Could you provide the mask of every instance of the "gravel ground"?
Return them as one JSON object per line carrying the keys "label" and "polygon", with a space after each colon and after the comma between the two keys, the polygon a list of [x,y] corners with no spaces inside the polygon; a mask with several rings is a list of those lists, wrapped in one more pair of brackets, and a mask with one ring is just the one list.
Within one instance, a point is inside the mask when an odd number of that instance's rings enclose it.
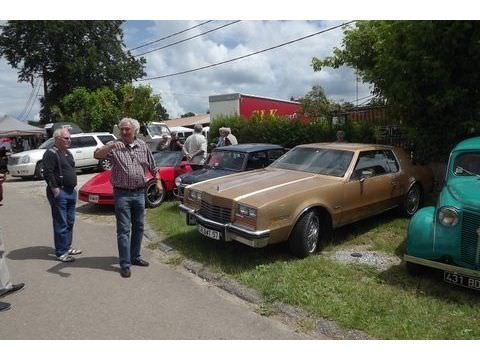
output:
{"label": "gravel ground", "polygon": [[401,264],[401,259],[398,257],[385,254],[381,252],[364,250],[364,249],[353,248],[351,249],[346,249],[340,250],[332,253],[324,254],[337,261],[344,263],[363,264],[367,265],[372,266],[381,271],[388,270],[390,267]]}

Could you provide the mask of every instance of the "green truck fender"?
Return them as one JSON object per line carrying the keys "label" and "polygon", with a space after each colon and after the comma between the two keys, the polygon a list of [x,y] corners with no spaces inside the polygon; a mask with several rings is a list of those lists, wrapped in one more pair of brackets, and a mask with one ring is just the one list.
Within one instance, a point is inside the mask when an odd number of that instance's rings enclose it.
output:
{"label": "green truck fender", "polygon": [[408,229],[406,253],[407,255],[429,259],[433,258],[434,248],[434,234],[433,229],[434,225],[435,207],[431,206],[420,209],[411,219]]}

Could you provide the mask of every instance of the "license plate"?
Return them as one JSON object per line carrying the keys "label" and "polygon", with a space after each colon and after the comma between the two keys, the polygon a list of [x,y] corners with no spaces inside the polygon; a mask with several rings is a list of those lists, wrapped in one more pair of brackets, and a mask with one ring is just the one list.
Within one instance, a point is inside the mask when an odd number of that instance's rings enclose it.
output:
{"label": "license plate", "polygon": [[480,278],[472,277],[455,273],[444,271],[444,280],[445,282],[464,287],[480,291]]}
{"label": "license plate", "polygon": [[99,199],[99,195],[89,195],[88,200],[89,202],[94,203],[98,203]]}
{"label": "license plate", "polygon": [[213,230],[206,228],[201,225],[198,225],[198,229],[200,233],[208,237],[213,239],[218,240],[220,239],[220,233],[219,231]]}

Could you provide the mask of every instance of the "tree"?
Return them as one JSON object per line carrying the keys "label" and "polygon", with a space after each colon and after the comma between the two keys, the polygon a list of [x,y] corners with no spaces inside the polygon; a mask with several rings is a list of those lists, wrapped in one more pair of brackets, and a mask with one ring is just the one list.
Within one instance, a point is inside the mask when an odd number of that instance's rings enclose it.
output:
{"label": "tree", "polygon": [[188,112],[186,113],[182,115],[181,114],[181,118],[190,117],[195,116],[195,113],[191,112]]}
{"label": "tree", "polygon": [[301,106],[303,114],[311,119],[326,120],[330,119],[332,114],[333,108],[333,104],[328,100],[324,90],[321,86],[315,85],[304,97],[300,99]]}
{"label": "tree", "polygon": [[157,117],[158,120],[167,120],[171,117],[170,116],[165,107],[164,107],[160,102],[155,105],[155,110]]}
{"label": "tree", "polygon": [[345,64],[355,68],[364,81],[372,83],[374,87],[374,94],[384,99],[391,108],[405,123],[423,158],[429,160],[440,157],[445,160],[454,144],[464,137],[480,133],[479,113],[480,109],[480,96],[478,64],[480,60],[480,23],[476,21],[357,21],[355,26],[344,29],[344,37],[341,49],[334,49],[333,55],[324,59],[313,58],[312,64],[315,71],[319,71],[325,66],[337,68]]}
{"label": "tree", "polygon": [[145,75],[144,70],[145,58],[135,59],[129,52],[124,50],[122,25],[123,21],[8,21],[0,35],[0,56],[4,57],[13,68],[18,69],[18,81],[33,83],[36,78],[42,77],[44,86],[44,94],[41,100],[41,121],[45,123],[51,120],[51,106],[60,104],[60,100],[76,88],[83,87],[89,90],[93,90],[103,87],[114,89],[123,84],[128,83]]}
{"label": "tree", "polygon": [[153,94],[150,86],[142,85],[135,87],[129,84],[122,86],[119,90],[115,92],[110,89],[105,87],[91,91],[85,88],[78,88],[63,98],[59,105],[55,105],[52,110],[59,120],[73,122],[77,124],[85,131],[112,131],[114,125],[123,117],[129,117],[137,119],[141,125],[157,120],[156,107],[160,102],[160,97]]}

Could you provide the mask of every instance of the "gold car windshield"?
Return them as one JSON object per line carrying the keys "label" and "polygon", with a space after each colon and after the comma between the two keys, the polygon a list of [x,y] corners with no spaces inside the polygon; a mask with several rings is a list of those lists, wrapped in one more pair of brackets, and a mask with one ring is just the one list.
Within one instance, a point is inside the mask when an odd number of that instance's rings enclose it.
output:
{"label": "gold car windshield", "polygon": [[350,151],[333,149],[328,149],[301,147],[296,147],[288,152],[272,164],[271,167],[276,168],[301,171],[338,177],[343,177],[349,166],[352,160],[354,153]]}

